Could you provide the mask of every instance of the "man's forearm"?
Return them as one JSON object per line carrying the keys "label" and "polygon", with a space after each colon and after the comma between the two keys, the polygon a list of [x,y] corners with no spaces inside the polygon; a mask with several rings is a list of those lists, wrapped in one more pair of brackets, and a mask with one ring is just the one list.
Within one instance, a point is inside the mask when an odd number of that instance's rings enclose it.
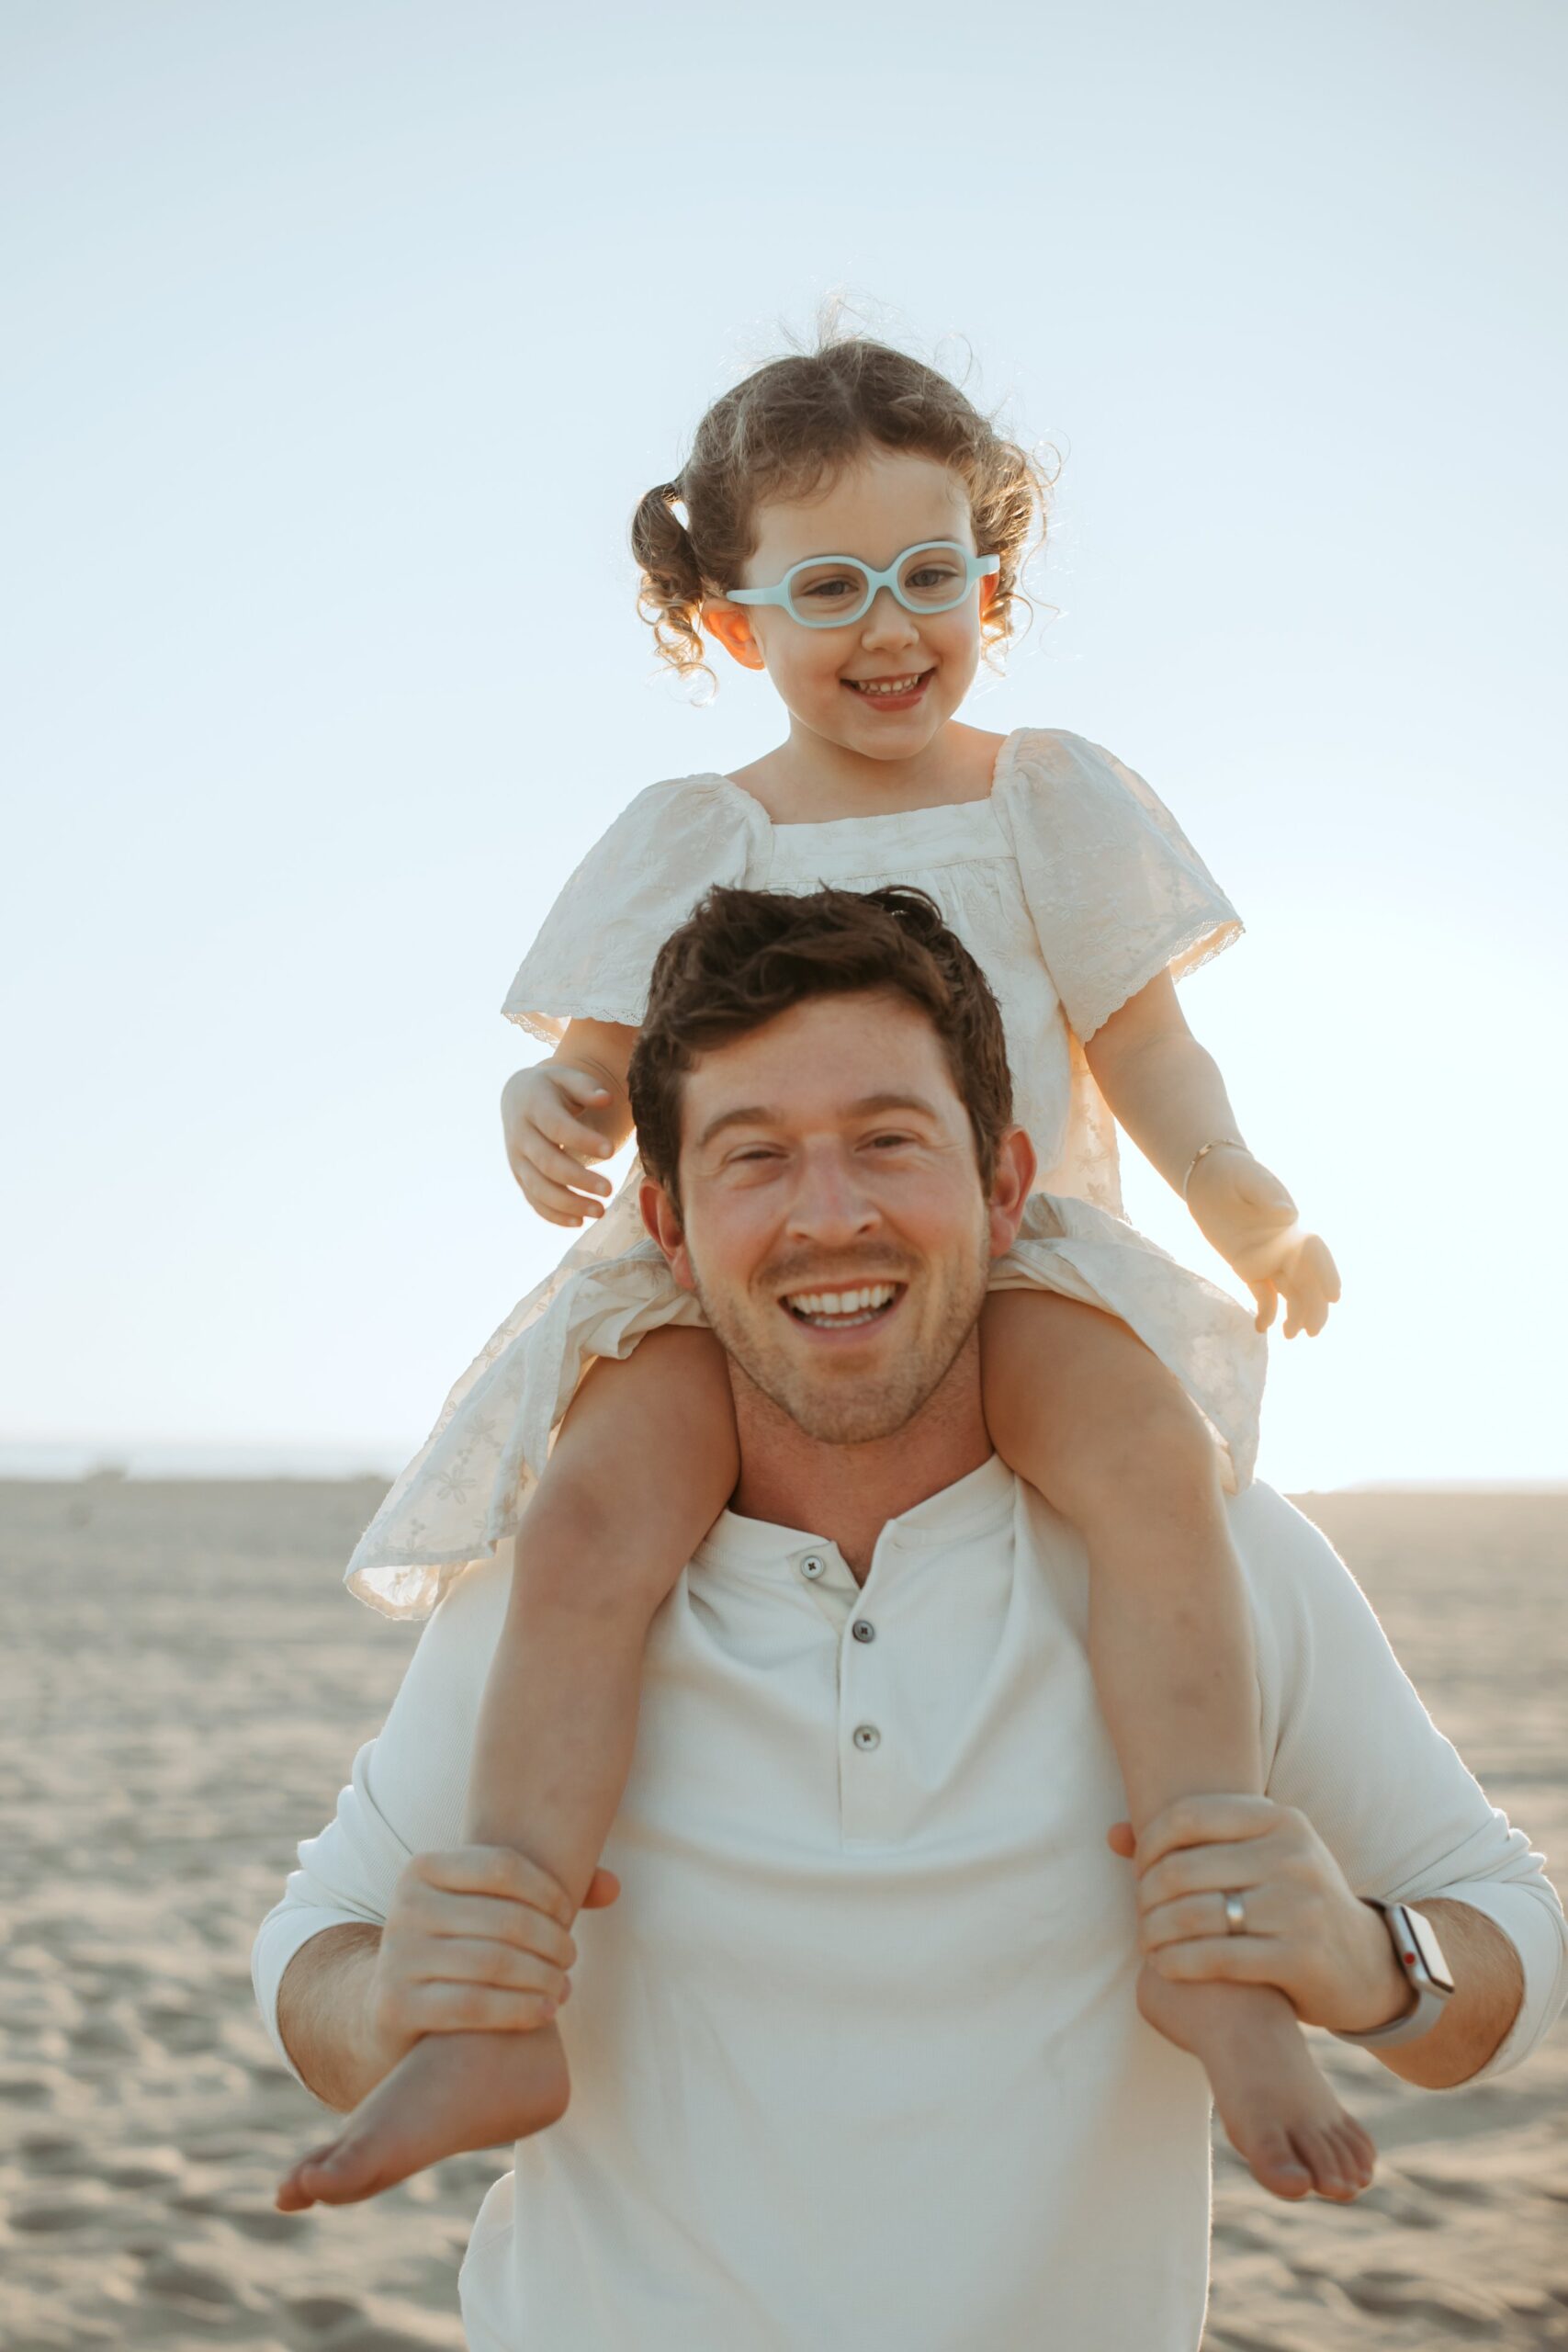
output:
{"label": "man's forearm", "polygon": [[1446,2088],[1466,2082],[1494,2055],[1516,2020],[1524,1996],[1524,1974],[1516,1947],[1490,1917],[1461,1901],[1439,1899],[1415,1905],[1436,1929],[1456,1988],[1434,2028],[1418,2041],[1376,2052],[1385,2066],[1401,2078],[1420,2087]]}
{"label": "man's forearm", "polygon": [[328,2106],[343,2113],[354,2108],[388,2072],[388,2062],[369,2030],[369,1995],[381,1934],[379,1927],[346,1922],[322,1930],[301,1947],[288,1965],[278,1992],[277,2029],[290,2057],[310,2090]]}

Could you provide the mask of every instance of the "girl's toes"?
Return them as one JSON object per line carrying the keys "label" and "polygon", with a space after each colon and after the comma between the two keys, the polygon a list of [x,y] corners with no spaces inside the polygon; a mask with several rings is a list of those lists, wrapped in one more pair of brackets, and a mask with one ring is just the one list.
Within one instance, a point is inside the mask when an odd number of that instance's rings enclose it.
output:
{"label": "girl's toes", "polygon": [[316,2188],[311,2185],[319,2176],[321,2167],[331,2159],[336,2143],[326,2143],[299,2158],[279,2183],[275,2195],[275,2206],[282,2211],[301,2211],[317,2202]]}
{"label": "girl's toes", "polygon": [[1373,2178],[1376,2164],[1376,2148],[1370,2136],[1354,2119],[1348,2118],[1339,2127],[1337,2135],[1346,2166],[1359,2191],[1368,2187]]}
{"label": "girl's toes", "polygon": [[1279,2197],[1293,2200],[1306,2197],[1314,2185],[1313,2176],[1283,2128],[1269,2128],[1259,2132],[1246,2151],[1252,2173],[1261,2185]]}
{"label": "girl's toes", "polygon": [[1337,2134],[1330,2127],[1300,2131],[1295,2141],[1311,2172],[1313,2186],[1318,2195],[1332,2201],[1350,2201],[1363,2184],[1357,2178],[1348,2153],[1341,2150]]}

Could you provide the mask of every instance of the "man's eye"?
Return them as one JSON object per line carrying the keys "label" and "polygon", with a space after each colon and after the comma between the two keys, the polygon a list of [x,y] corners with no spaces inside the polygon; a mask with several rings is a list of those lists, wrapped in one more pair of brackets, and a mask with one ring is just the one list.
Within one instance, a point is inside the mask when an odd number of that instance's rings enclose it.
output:
{"label": "man's eye", "polygon": [[889,1132],[878,1134],[867,1139],[872,1148],[881,1150],[910,1145],[915,1141],[914,1137],[905,1132]]}

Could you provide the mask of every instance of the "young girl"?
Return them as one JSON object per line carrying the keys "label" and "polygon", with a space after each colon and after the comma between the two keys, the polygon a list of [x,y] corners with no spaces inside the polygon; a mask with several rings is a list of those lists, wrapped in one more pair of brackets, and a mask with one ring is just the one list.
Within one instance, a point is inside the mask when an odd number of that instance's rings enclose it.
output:
{"label": "young girl", "polygon": [[[354,1589],[395,1615],[425,1611],[461,1567],[516,1540],[509,1613],[490,1678],[473,1759],[468,1838],[521,1850],[581,1905],[629,1770],[647,1627],[736,1483],[736,1437],[723,1354],[638,1223],[637,1167],[616,1195],[592,1168],[630,1133],[625,1080],[656,949],[715,881],[787,890],[913,882],[930,892],[985,968],[1004,1011],[1018,1100],[1042,1172],[1019,1242],[995,1270],[981,1329],[985,1410],[998,1453],[1080,1532],[1090,1563],[1089,1655],[1136,1832],[1179,1795],[1261,1788],[1249,1621],[1221,1495],[1251,1476],[1267,1327],[1283,1298],[1286,1333],[1320,1330],[1338,1284],[1325,1245],[1302,1231],[1288,1193],[1248,1152],[1216,1066],[1188,1032],[1172,985],[1240,931],[1235,911],[1149,787],[1104,751],[1055,729],[994,736],[957,719],[986,642],[1005,643],[1015,620],[1020,565],[1044,507],[1040,474],[942,375],[875,342],[852,338],[763,367],[709,410],[679,480],[646,495],[632,526],[645,614],[675,670],[701,667],[704,630],[744,667],[767,673],[789,717],[785,741],[732,776],[701,775],[644,790],[570,879],[523,965],[505,1010],[554,1052],[508,1082],[503,1105],[511,1163],[532,1205],[557,1225],[592,1224],[451,1393],[437,1430],[390,1493],[349,1565]],[[1205,2063],[1231,2140],[1277,2194],[1353,2198],[1371,2177],[1371,2146],[1316,2071],[1285,1996],[1264,1985],[1176,1984],[1145,1964],[1138,1995],[1147,2018]],[[427,2035],[294,2178],[298,2201],[364,2197],[446,2154],[516,2138],[559,2117],[568,2085],[551,2007],[541,1999],[537,2031]],[[1258,1298],[1257,1321],[1120,1220],[1114,1114]]]}

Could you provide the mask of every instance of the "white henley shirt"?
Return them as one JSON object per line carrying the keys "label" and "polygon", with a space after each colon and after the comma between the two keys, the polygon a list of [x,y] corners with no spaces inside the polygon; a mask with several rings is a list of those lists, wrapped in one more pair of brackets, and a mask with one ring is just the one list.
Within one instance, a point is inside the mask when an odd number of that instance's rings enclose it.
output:
{"label": "white henley shirt", "polygon": [[[863,1589],[823,1537],[725,1514],[653,1624],[635,1764],[604,1860],[624,1881],[617,1905],[581,1920],[573,1999],[560,2019],[574,2089],[564,2121],[520,2145],[479,2211],[459,2284],[472,2352],[1192,2352],[1201,2332],[1207,2279],[1210,2103],[1203,2072],[1138,2018],[1133,1873],[1104,1844],[1123,1806],[1119,1773],[1085,1660],[1085,1560],[1072,1532],[996,1459],[886,1527]],[[1562,1913],[1536,1854],[1485,1798],[1402,1673],[1369,1606],[1322,1536],[1273,1491],[1254,1486],[1229,1507],[1254,1601],[1269,1794],[1307,1813],[1359,1894],[1463,1900],[1493,1919],[1518,1949],[1527,1984],[1521,2014],[1485,2073],[1517,2064],[1542,2036],[1568,1990]],[[275,2039],[278,1984],[296,1951],[333,1923],[380,1920],[409,1857],[460,1842],[474,1723],[508,1588],[501,1564],[466,1574],[429,1624],[380,1736],[360,1751],[331,1826],[310,1842],[254,1946],[255,1988]]]}

